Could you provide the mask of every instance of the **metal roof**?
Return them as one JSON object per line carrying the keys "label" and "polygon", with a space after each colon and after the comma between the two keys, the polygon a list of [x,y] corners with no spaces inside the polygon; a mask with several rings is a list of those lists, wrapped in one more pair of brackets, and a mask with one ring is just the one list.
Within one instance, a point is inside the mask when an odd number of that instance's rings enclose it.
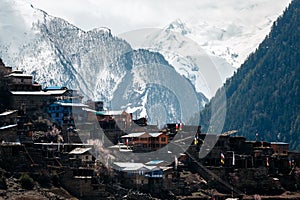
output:
{"label": "metal roof", "polygon": [[142,163],[138,163],[124,162],[114,162],[114,164],[120,169],[118,170],[129,171],[153,171],[161,169],[159,168],[161,167],[155,166],[148,166]]}
{"label": "metal roof", "polygon": [[123,152],[132,152],[134,150],[128,149],[122,149],[122,148],[118,151]]}
{"label": "metal roof", "polygon": [[157,137],[163,134],[164,133],[160,132],[158,133],[150,133],[148,134],[152,137]]}
{"label": "metal roof", "polygon": [[0,130],[3,130],[15,127],[18,125],[16,124],[12,124],[14,125],[9,125],[0,127]]}
{"label": "metal roof", "polygon": [[144,132],[140,132],[136,133],[131,133],[127,135],[122,136],[122,138],[130,138],[145,137],[151,137],[148,133]]}
{"label": "metal roof", "polygon": [[67,91],[65,90],[55,90],[51,91],[9,91],[14,95],[37,95],[41,96],[54,95],[61,95],[65,93]]}
{"label": "metal roof", "polygon": [[271,144],[285,145],[288,145],[290,143],[280,142],[271,142]]}
{"label": "metal roof", "polygon": [[0,116],[6,116],[14,113],[18,111],[16,110],[9,110],[11,111],[6,111],[2,113],[0,113]]}
{"label": "metal roof", "polygon": [[144,166],[144,165],[143,163],[139,163],[125,162],[114,162],[115,165],[120,168],[140,168]]}
{"label": "metal roof", "polygon": [[4,76],[7,77],[17,77],[28,78],[32,78],[32,75],[28,74],[15,73],[11,73],[11,74]]}
{"label": "metal roof", "polygon": [[80,147],[76,148],[70,152],[69,153],[69,154],[78,155],[83,154],[91,150],[93,148],[83,148]]}
{"label": "metal roof", "polygon": [[84,108],[82,109],[88,112],[96,113],[97,111],[93,109],[89,108]]}
{"label": "metal roof", "polygon": [[160,164],[164,162],[163,160],[154,160],[150,161],[144,164],[149,165],[155,165]]}
{"label": "metal roof", "polygon": [[91,176],[73,176],[74,179],[91,179],[93,177]]}
{"label": "metal roof", "polygon": [[[36,142],[38,143],[33,143],[37,145],[49,146],[53,146],[62,145],[62,143],[57,143],[49,142],[51,143],[47,142],[49,143],[41,142]],[[75,146],[92,146],[91,144],[83,143],[64,143],[65,147],[66,145]]]}
{"label": "metal roof", "polygon": [[127,135],[122,136],[122,138],[130,138],[145,137],[157,137],[163,134],[164,133],[159,132],[161,133],[149,133],[143,132],[140,132],[136,133],[131,133]]}
{"label": "metal roof", "polygon": [[46,90],[60,90],[65,89],[65,87],[59,86],[49,86],[43,89]]}
{"label": "metal roof", "polygon": [[46,96],[51,94],[43,91],[9,91],[14,95],[33,95]]}
{"label": "metal roof", "polygon": [[112,111],[97,111],[96,114],[99,115],[120,115],[125,111],[120,110],[116,111],[110,110]]}
{"label": "metal roof", "polygon": [[19,146],[23,145],[19,142],[7,142],[5,141],[0,144],[2,146]]}
{"label": "metal roof", "polygon": [[89,107],[87,105],[80,103],[74,103],[60,102],[56,102],[54,103],[62,106],[66,106],[67,108],[67,106],[74,107]]}
{"label": "metal roof", "polygon": [[129,147],[128,146],[122,143],[119,143],[121,144],[117,144],[109,147],[107,148],[114,149],[125,148]]}
{"label": "metal roof", "polygon": [[46,91],[46,92],[52,95],[60,95],[64,94],[67,90],[50,90]]}
{"label": "metal roof", "polygon": [[149,171],[149,169],[145,166],[144,165],[141,167],[126,167],[121,170],[125,171]]}

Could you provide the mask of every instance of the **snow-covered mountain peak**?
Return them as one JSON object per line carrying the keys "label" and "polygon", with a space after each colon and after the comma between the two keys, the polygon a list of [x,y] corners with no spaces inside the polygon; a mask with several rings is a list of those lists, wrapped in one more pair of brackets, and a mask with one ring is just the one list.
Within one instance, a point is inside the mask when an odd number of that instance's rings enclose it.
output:
{"label": "snow-covered mountain peak", "polygon": [[[208,98],[212,97],[225,78],[232,74],[234,69],[222,59],[219,58],[213,55],[209,55],[198,43],[188,37],[189,34],[184,34],[176,29],[172,32],[169,25],[166,29],[148,29],[133,31],[120,36],[130,42],[130,44],[134,44],[134,48],[146,48],[151,50],[160,52],[175,69],[179,73],[188,79],[194,84],[197,91],[202,93]],[[214,62],[219,65],[215,66]],[[222,67],[219,67],[222,62]]]}
{"label": "snow-covered mountain peak", "polygon": [[172,31],[180,33],[183,35],[189,34],[191,33],[191,29],[187,26],[187,24],[180,19],[176,19],[176,20],[170,23],[165,29],[165,30],[169,32]]}
{"label": "snow-covered mountain peak", "polygon": [[[1,21],[0,32],[0,56],[6,65],[17,67],[29,74],[35,75],[35,79],[44,86],[55,85],[62,85],[78,90],[87,98],[95,100],[103,100],[107,105],[111,104],[115,110],[128,108],[136,112],[138,116],[149,116],[150,124],[154,117],[149,110],[157,106],[164,108],[166,113],[162,115],[166,123],[176,119],[181,119],[183,114],[175,111],[181,110],[177,96],[174,92],[176,88],[166,87],[166,84],[172,83],[172,78],[168,74],[181,78],[189,90],[189,94],[195,94],[197,103],[185,107],[189,114],[184,114],[187,119],[196,112],[203,107],[202,102],[208,102],[203,95],[197,93],[191,83],[179,75],[176,71],[165,59],[161,54],[143,49],[133,50],[128,42],[111,34],[109,28],[97,28],[86,32],[62,19],[50,16],[46,13],[18,0],[10,1],[2,0],[6,2],[4,12],[0,12]],[[156,116],[155,121],[159,119]]]}
{"label": "snow-covered mountain peak", "polygon": [[[141,110],[141,106],[146,106],[145,102],[154,100],[163,101],[160,97],[149,93],[152,92],[163,91],[167,88],[160,86],[148,88],[146,75],[140,76],[145,72],[137,73],[135,70],[145,67],[146,71],[151,67],[159,65],[162,71],[174,70],[187,79],[194,85],[197,92],[203,93],[206,97],[211,98],[224,81],[233,74],[234,70],[240,66],[246,58],[259,44],[268,33],[272,23],[280,13],[280,6],[275,6],[274,11],[263,14],[261,20],[253,22],[254,19],[248,17],[250,12],[262,12],[264,7],[270,6],[270,2],[263,0],[259,2],[244,2],[237,5],[235,0],[230,0],[240,17],[231,18],[232,13],[228,13],[223,16],[222,20],[218,17],[221,13],[211,9],[210,17],[205,16],[205,11],[199,8],[199,17],[177,19],[172,22],[162,29],[145,29],[128,32],[120,38],[112,35],[109,28],[98,28],[88,31],[84,31],[62,19],[50,16],[46,12],[36,9],[25,1],[19,0],[1,0],[0,25],[0,55],[6,64],[14,67],[18,67],[28,73],[35,74],[37,81],[45,86],[55,84],[62,85],[81,90],[84,95],[90,98],[103,100],[107,102],[115,100],[116,97],[123,96],[125,104],[115,103],[120,106],[130,105],[133,110]],[[219,9],[223,6],[228,9],[228,4],[221,3],[215,6]],[[134,101],[139,105],[135,108],[128,100]],[[199,102],[207,102],[202,96]],[[131,46],[135,49],[149,49],[147,50],[133,50]],[[147,113],[143,109],[140,113]],[[126,94],[121,93],[128,90]],[[172,105],[172,101],[167,103]]]}
{"label": "snow-covered mountain peak", "polygon": [[[269,32],[272,24],[281,13],[289,1],[282,2],[275,5],[270,1],[264,0],[260,1],[242,2],[239,3],[235,0],[221,3],[216,5],[210,2],[204,3],[207,8],[207,12],[204,7],[195,8],[199,13],[199,17],[188,17],[174,20],[164,28],[160,29],[144,29],[128,32],[120,36],[125,39],[135,48],[145,48],[160,52],[175,69],[193,83],[198,91],[204,93],[206,97],[211,98],[219,87],[224,83],[226,79],[232,76],[234,72],[257,47]],[[203,57],[208,58],[214,64],[209,66],[217,71],[216,76],[220,77],[219,85],[208,90],[211,81],[207,80],[212,78],[206,76],[207,66],[208,60]],[[225,10],[221,16],[219,11],[223,6]],[[253,17],[249,17],[249,13],[252,13]],[[267,12],[265,8],[271,8]],[[208,13],[207,17],[202,13]],[[255,16],[257,13],[260,17]]]}

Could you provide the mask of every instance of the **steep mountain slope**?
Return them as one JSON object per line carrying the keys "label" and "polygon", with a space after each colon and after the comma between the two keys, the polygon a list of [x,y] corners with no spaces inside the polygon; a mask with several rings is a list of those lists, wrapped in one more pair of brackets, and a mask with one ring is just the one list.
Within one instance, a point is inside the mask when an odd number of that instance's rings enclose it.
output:
{"label": "steep mountain slope", "polygon": [[[290,148],[300,150],[300,102],[300,48],[300,0],[294,0],[283,14],[273,25],[271,32],[260,45],[257,51],[249,56],[245,63],[238,70],[232,78],[228,80],[222,90],[226,90],[227,100],[227,114],[223,131],[238,129],[240,134],[245,136],[249,139],[254,139],[257,132],[260,139],[268,141],[282,141],[290,143]],[[210,103],[201,114],[201,123],[206,131],[209,127],[209,121],[211,114],[211,105],[218,97],[220,93],[217,93]]]}
{"label": "steep mountain slope", "polygon": [[[7,12],[1,12],[1,19],[8,18],[1,27],[1,49],[0,54],[6,64],[14,67],[18,67],[22,69],[26,72],[35,75],[36,80],[44,86],[56,84],[61,85],[65,85],[71,88],[78,89],[83,92],[85,96],[92,98],[96,98],[97,94],[94,88],[101,74],[105,72],[114,59],[121,56],[125,53],[132,50],[129,44],[123,40],[113,37],[108,29],[97,29],[85,32],[61,19],[50,16],[41,10],[35,9],[26,3],[21,1],[7,1],[3,0],[2,9]],[[110,72],[121,79],[122,75],[117,76],[118,70]],[[118,82],[115,79],[112,83]]]}
{"label": "steep mountain slope", "polygon": [[[151,108],[157,111],[152,105],[159,105],[165,108],[163,122],[174,122],[175,119],[190,118],[185,113],[179,111],[184,107],[186,100],[179,104],[178,95],[176,92],[174,98],[166,98],[165,92],[170,93],[174,93],[176,88],[168,87],[167,83],[175,80],[171,77],[167,77],[168,74],[173,74],[178,77],[177,82],[186,84],[190,93],[194,94],[194,104],[187,104],[186,111],[193,111],[201,109],[208,100],[202,95],[197,93],[191,83],[178,74],[172,66],[166,61],[162,55],[146,50],[142,50],[134,51],[126,41],[112,35],[109,29],[105,28],[94,29],[86,32],[61,19],[53,17],[42,11],[34,8],[23,1],[17,0],[1,0],[0,25],[0,56],[6,65],[19,68],[35,76],[35,80],[44,86],[51,85],[63,85],[73,89],[78,89],[87,98],[102,100],[113,109],[130,109],[131,112],[136,112],[140,116],[148,115],[151,123],[161,119],[149,116],[151,114],[149,110]],[[143,69],[143,75],[137,73],[137,68]],[[156,87],[149,87],[149,83],[154,83]],[[154,70],[159,70],[156,74],[150,75]],[[155,82],[151,79],[155,76]]]}
{"label": "steep mountain slope", "polygon": [[[219,87],[225,82],[227,78],[231,77],[236,69],[244,62],[248,55],[254,51],[270,31],[271,25],[282,12],[285,7],[290,2],[289,0],[273,3],[267,0],[253,1],[239,3],[232,1],[228,1],[222,6],[226,9],[230,4],[232,13],[224,12],[222,17],[228,20],[219,20],[214,10],[221,9],[222,5],[215,5],[214,1],[207,4],[207,10],[213,11],[208,17],[201,14],[206,11],[202,6],[193,10],[194,13],[196,9],[199,13],[193,15],[198,15],[201,17],[194,18],[177,19],[162,29],[157,29],[151,28],[135,30],[121,34],[120,36],[130,43],[133,48],[144,48],[153,50],[161,53],[178,72],[190,80],[195,86],[197,91],[203,93],[206,97],[211,98]],[[212,75],[205,74],[209,68],[214,68],[217,72]],[[269,8],[264,12],[260,12],[263,7]],[[249,18],[250,13],[255,20]],[[260,17],[256,17],[256,12]],[[206,62],[209,58],[210,63]]]}
{"label": "steep mountain slope", "polygon": [[[179,73],[188,79],[194,84],[197,91],[203,93],[206,97],[210,98],[214,95],[216,91],[225,80],[228,77],[230,77],[235,69],[224,59],[213,55],[208,55],[206,51],[197,43],[184,35],[187,30],[182,24],[182,32],[180,33],[169,28],[165,29],[147,29],[137,30],[125,33],[119,36],[130,42],[131,45],[136,48],[142,48],[149,49],[152,51],[160,52],[176,70]],[[178,21],[177,21],[179,23],[183,23]]]}

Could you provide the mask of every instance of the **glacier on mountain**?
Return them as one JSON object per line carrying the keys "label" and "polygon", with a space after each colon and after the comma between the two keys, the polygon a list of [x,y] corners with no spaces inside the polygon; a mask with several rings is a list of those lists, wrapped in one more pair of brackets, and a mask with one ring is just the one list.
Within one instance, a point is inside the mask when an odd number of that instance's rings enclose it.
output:
{"label": "glacier on mountain", "polygon": [[[163,28],[145,28],[122,33],[119,36],[129,42],[133,48],[141,48],[150,49],[161,53],[178,72],[190,80],[195,86],[197,91],[203,93],[206,97],[211,98],[219,87],[225,82],[227,78],[231,77],[236,70],[257,47],[269,32],[272,24],[283,11],[284,8],[291,0],[286,0],[276,4],[266,0],[257,2],[253,1],[249,2],[244,2],[239,5],[234,1],[230,1],[224,6],[228,8],[232,4],[232,9],[233,13],[223,13],[223,18],[216,17],[218,10],[223,6],[212,2],[206,5],[210,5],[217,9],[207,8],[212,11],[211,15],[203,16],[202,12],[206,13],[205,8],[194,8],[194,12],[198,11],[200,17],[196,17],[192,14],[184,19],[178,18]],[[206,60],[208,59],[214,64],[208,67],[213,68],[219,73],[209,77],[205,72],[208,68]],[[249,18],[250,14],[255,15],[256,11],[260,17]],[[206,59],[198,59],[204,55]],[[269,9],[264,12],[266,5]],[[213,82],[216,80],[217,75],[217,83]]]}

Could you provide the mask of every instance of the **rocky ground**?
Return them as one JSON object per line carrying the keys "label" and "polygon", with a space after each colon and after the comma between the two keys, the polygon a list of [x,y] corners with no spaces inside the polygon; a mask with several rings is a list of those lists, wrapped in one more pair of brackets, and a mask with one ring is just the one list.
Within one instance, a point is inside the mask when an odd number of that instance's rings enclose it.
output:
{"label": "rocky ground", "polygon": [[299,193],[291,192],[285,192],[280,195],[271,196],[255,195],[244,196],[243,199],[248,200],[278,200],[288,199],[291,200],[298,200],[300,199],[300,195]]}
{"label": "rocky ground", "polygon": [[[0,168],[0,200],[8,199],[11,200],[44,200],[48,199],[55,200],[73,200],[77,199],[60,186],[59,181],[49,177],[42,173],[38,175],[18,172],[7,172]],[[167,194],[153,195],[139,192],[129,189],[122,188],[124,191],[122,195],[114,195],[112,191],[111,199],[145,199],[143,200],[162,199],[209,199],[213,196],[220,199],[224,199],[232,197],[231,194],[222,194],[208,184],[199,174],[188,171],[182,171],[177,182],[174,183],[174,187],[170,186],[170,190],[166,191],[166,190],[160,191]],[[244,199],[258,199],[256,200],[265,199],[300,199],[300,193],[295,192],[283,191],[271,196],[263,195],[262,194],[258,195],[259,191],[255,191],[258,193],[249,194],[242,197]],[[242,183],[241,181],[233,183],[237,186]],[[175,189],[181,185],[181,190]],[[247,177],[242,173],[243,177]]]}
{"label": "rocky ground", "polygon": [[[41,187],[37,182],[34,182],[32,189],[25,189],[20,180],[20,178],[11,177],[7,178],[3,177],[1,179],[0,200],[8,199],[11,200],[47,200],[51,199],[52,200],[73,200],[78,199],[71,195],[65,190],[63,188],[51,186],[52,187],[45,188]],[[3,186],[3,182],[5,182],[4,184]]]}

